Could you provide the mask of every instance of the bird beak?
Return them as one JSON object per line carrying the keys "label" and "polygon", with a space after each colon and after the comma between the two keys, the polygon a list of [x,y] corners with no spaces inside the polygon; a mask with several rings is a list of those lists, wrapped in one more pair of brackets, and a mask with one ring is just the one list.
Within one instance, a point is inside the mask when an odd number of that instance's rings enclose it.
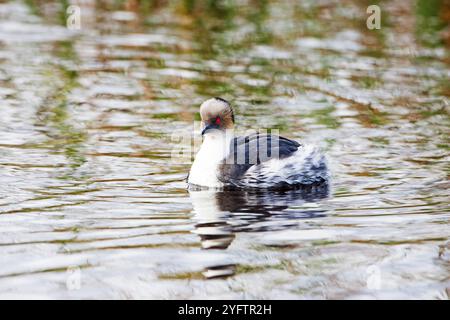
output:
{"label": "bird beak", "polygon": [[202,136],[209,130],[215,129],[219,129],[219,126],[214,124],[208,124],[208,126],[207,124],[203,130],[202,130],[201,134]]}

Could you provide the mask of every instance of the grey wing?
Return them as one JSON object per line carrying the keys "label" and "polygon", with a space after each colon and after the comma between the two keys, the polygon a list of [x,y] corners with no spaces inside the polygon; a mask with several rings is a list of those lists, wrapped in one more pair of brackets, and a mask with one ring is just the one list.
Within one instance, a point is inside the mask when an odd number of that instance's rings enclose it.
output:
{"label": "grey wing", "polygon": [[237,186],[241,184],[241,179],[249,169],[271,159],[282,159],[288,157],[298,150],[301,145],[297,142],[286,138],[274,135],[262,134],[256,134],[234,138],[230,145],[230,153],[220,166],[219,180],[226,184],[229,184]]}

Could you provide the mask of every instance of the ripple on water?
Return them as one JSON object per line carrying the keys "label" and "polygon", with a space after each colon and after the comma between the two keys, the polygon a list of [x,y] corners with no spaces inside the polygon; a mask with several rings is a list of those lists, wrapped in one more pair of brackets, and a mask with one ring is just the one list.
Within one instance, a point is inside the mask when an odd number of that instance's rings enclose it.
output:
{"label": "ripple on water", "polygon": [[[109,0],[95,7],[83,3],[83,29],[71,32],[57,18],[64,8],[56,0],[48,4],[34,1],[0,3],[0,256],[0,298],[152,298],[285,299],[400,298],[449,299],[449,255],[448,130],[449,124],[447,47],[438,42],[429,48],[427,42],[440,38],[438,30],[418,30],[407,21],[428,19],[427,13],[396,0],[389,4],[393,24],[374,32],[365,29],[365,13],[354,0],[341,4],[296,4],[286,1],[225,4],[221,6],[185,8],[183,4],[157,4],[149,11]],[[280,193],[187,191],[185,181],[191,163],[171,160],[176,141],[174,134],[191,137],[194,120],[198,120],[198,105],[211,95],[232,99],[240,131],[256,127],[278,129],[282,135],[321,146],[327,153],[334,178],[329,188]],[[67,284],[74,274],[82,275],[80,290],[68,290]]]}

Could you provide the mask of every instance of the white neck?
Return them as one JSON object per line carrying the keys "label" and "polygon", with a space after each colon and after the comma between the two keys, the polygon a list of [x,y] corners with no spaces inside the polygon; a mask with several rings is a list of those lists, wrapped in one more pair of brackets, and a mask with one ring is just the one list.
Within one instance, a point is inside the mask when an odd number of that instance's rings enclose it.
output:
{"label": "white neck", "polygon": [[221,187],[223,184],[217,179],[218,170],[218,166],[222,160],[226,158],[230,150],[230,144],[234,136],[233,132],[229,130],[225,132],[217,130],[210,131],[205,134],[203,142],[199,151],[196,156],[190,172],[188,182],[194,184],[207,187]]}

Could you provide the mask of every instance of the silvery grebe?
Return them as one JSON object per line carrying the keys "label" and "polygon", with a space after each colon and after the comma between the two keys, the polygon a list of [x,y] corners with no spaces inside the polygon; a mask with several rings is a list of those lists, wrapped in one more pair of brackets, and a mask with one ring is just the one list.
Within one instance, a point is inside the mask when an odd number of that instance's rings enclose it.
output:
{"label": "silvery grebe", "polygon": [[316,147],[309,145],[303,145],[295,141],[275,135],[257,133],[247,136],[234,137],[234,115],[233,110],[229,102],[221,98],[216,97],[203,102],[200,108],[203,142],[191,168],[188,178],[188,185],[211,188],[237,188],[252,189],[256,188],[267,189],[290,189],[327,183],[329,179],[329,173],[325,157]]}

